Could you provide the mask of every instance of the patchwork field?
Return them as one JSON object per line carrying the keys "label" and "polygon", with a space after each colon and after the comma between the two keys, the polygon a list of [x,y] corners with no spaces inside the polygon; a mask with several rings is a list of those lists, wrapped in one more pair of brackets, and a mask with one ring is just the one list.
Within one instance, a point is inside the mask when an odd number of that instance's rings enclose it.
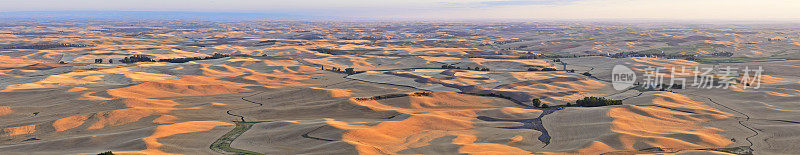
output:
{"label": "patchwork field", "polygon": [[[690,154],[800,154],[795,144],[800,143],[800,62],[796,54],[800,47],[797,29],[761,28],[757,25],[745,28],[683,29],[630,27],[610,28],[602,25],[580,24],[570,27],[542,24],[537,27],[562,27],[558,29],[530,31],[538,25],[483,23],[461,28],[462,23],[450,23],[437,26],[420,23],[388,23],[392,29],[382,25],[352,26],[345,29],[319,22],[286,22],[265,23],[202,23],[203,28],[178,28],[165,23],[118,23],[127,27],[89,23],[96,26],[55,26],[7,25],[0,27],[0,135],[0,154],[95,154],[108,151],[118,154]],[[672,67],[683,67],[688,74],[706,68],[764,68],[758,85],[741,84],[743,71],[735,74],[730,88],[697,88],[690,84],[698,82],[696,76],[684,74],[686,88],[644,89],[641,84],[624,90],[614,90],[612,70],[617,64],[627,66],[641,78],[651,67],[662,68],[659,75],[669,75]],[[612,104],[586,103],[591,97],[601,98]],[[432,28],[430,32],[416,31],[422,28]],[[715,74],[710,79],[726,78]]]}

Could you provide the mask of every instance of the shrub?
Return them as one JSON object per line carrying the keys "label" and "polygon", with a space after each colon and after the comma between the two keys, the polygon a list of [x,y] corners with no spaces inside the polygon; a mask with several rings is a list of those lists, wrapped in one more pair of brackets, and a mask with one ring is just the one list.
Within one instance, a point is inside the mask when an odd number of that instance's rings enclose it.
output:
{"label": "shrub", "polygon": [[354,72],[354,68],[346,68],[345,71],[346,74],[351,74],[349,75],[356,74],[355,70]]}
{"label": "shrub", "polygon": [[540,69],[536,68],[529,68],[526,70],[531,71],[540,71]]}
{"label": "shrub", "polygon": [[541,69],[541,71],[557,71],[557,69],[551,68],[545,68]]}
{"label": "shrub", "polygon": [[541,104],[541,100],[539,99],[533,99],[532,102],[532,106],[537,107],[539,107]]}

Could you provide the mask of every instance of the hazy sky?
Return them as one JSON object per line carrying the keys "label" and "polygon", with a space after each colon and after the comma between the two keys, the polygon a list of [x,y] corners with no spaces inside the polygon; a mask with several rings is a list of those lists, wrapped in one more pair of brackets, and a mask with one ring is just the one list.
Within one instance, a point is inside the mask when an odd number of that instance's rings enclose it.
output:
{"label": "hazy sky", "polygon": [[601,18],[640,18],[663,19],[800,19],[800,1],[796,0],[0,0],[0,11],[45,11],[90,10],[157,11],[237,12],[284,13],[318,16],[331,16],[365,18],[466,19],[504,18],[513,19],[578,19]]}

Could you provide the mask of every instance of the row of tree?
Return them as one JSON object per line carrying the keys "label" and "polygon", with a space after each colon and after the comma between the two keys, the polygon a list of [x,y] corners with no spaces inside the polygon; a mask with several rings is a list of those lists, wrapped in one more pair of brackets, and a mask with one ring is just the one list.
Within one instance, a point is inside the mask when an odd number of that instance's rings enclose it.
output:
{"label": "row of tree", "polygon": [[553,68],[544,68],[540,69],[536,68],[529,68],[526,70],[531,71],[557,71],[557,69]]}
{"label": "row of tree", "polygon": [[359,97],[354,99],[360,101],[377,100],[381,100],[385,99],[402,97],[411,96],[431,96],[432,93],[430,92],[415,92],[411,94],[392,94],[384,95],[369,97]]}
{"label": "row of tree", "polygon": [[[603,97],[586,97],[584,98],[576,101],[575,104],[569,103],[565,105],[555,106],[558,107],[598,107],[603,106],[618,105],[622,105],[622,100],[619,100],[607,99]],[[531,104],[531,106],[541,108],[550,108],[551,106],[541,103],[543,102],[539,99],[532,99]]]}
{"label": "row of tree", "polygon": [[179,63],[183,63],[191,61],[200,60],[218,59],[221,58],[229,57],[231,56],[227,54],[223,54],[215,53],[211,56],[203,57],[197,57],[179,58],[163,59],[159,59],[158,62],[162,62]]}
{"label": "row of tree", "polygon": [[[133,55],[119,60],[119,62],[126,63],[147,62],[162,62],[179,63],[183,63],[191,61],[202,60],[216,59],[228,57],[232,56],[228,54],[223,54],[215,53],[211,56],[203,57],[196,57],[178,58],[162,59],[158,59],[157,61],[145,55]],[[102,63],[105,61],[102,59],[96,59],[95,58],[94,63]],[[114,63],[114,59],[108,59],[107,63]]]}
{"label": "row of tree", "polygon": [[[465,68],[468,70],[483,71],[490,71],[490,69],[488,68],[484,68],[476,67],[474,68],[470,67]],[[442,65],[441,68],[444,69],[463,69],[460,67],[458,67],[454,65]]]}
{"label": "row of tree", "polygon": [[622,100],[617,100],[607,99],[603,97],[586,97],[582,99],[576,101],[576,106],[585,107],[596,107],[614,105],[622,105]]}
{"label": "row of tree", "polygon": [[154,60],[145,55],[134,55],[132,56],[123,58],[120,62],[124,63],[128,63],[145,62],[154,62]]}

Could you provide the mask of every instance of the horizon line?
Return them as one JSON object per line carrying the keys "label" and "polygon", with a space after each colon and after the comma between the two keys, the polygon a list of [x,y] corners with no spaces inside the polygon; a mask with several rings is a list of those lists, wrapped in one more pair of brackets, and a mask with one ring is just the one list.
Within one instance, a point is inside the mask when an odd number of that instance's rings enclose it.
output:
{"label": "horizon line", "polygon": [[[102,19],[113,18],[114,15],[120,18],[127,15],[101,14],[97,14],[105,12],[134,13],[160,13],[163,15],[181,15],[190,17],[215,16],[215,18],[227,17],[236,18],[279,18],[282,20],[300,20],[304,21],[311,20],[319,20],[323,21],[327,20],[344,21],[568,21],[572,22],[579,21],[602,22],[634,22],[638,21],[663,22],[789,22],[791,23],[800,22],[800,18],[560,18],[556,17],[546,18],[440,18],[432,17],[422,18],[374,17],[356,17],[334,16],[320,16],[281,12],[248,12],[244,11],[240,12],[234,11],[164,11],[142,10],[49,10],[45,11],[0,11],[0,19],[19,19],[42,18],[47,18],[49,17],[37,16],[34,14],[43,13],[81,12],[90,16],[94,15],[98,17],[97,19]],[[74,19],[81,15],[67,14],[51,14],[55,16],[60,16],[69,19]],[[230,21],[244,20],[253,21],[253,19],[234,19]],[[82,19],[91,19],[91,17],[79,17]],[[275,20],[277,19],[265,19],[265,21]],[[27,12],[29,17],[24,17]],[[100,16],[105,16],[104,18],[100,18]]]}

